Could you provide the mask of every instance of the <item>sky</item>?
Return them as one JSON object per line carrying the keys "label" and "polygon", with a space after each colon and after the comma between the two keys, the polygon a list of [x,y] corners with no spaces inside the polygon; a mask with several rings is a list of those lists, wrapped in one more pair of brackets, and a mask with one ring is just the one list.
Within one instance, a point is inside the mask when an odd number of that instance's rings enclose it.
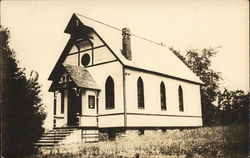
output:
{"label": "sky", "polygon": [[241,89],[245,91],[249,91],[249,10],[249,4],[248,0],[180,0],[148,0],[144,1],[140,0],[115,1],[117,0],[75,1],[66,0],[62,1],[57,0],[51,1],[47,0],[11,1],[1,1],[1,24],[9,29],[11,33],[10,47],[16,51],[16,55],[21,67],[25,67],[27,73],[35,69],[39,74],[39,81],[42,85],[42,98],[48,112],[48,118],[45,122],[45,127],[52,127],[52,115],[53,95],[47,91],[51,83],[48,79],[48,77],[67,42],[69,35],[63,32],[73,13],[78,13],[119,28],[127,27],[130,28],[131,32],[157,42],[162,42],[169,47],[173,47],[178,50],[183,51],[194,48],[199,49],[213,47],[220,47],[216,56],[212,61],[212,68],[216,71],[221,72],[223,80],[221,83],[221,88],[227,88],[231,90]]}

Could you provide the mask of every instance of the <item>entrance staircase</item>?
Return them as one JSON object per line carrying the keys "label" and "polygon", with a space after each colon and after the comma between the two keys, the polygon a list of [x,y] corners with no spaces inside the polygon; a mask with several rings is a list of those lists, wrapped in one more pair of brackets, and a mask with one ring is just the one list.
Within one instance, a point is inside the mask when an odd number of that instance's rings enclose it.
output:
{"label": "entrance staircase", "polygon": [[57,146],[61,144],[64,144],[78,142],[92,143],[100,141],[99,140],[99,134],[98,130],[89,130],[74,128],[54,128],[54,129],[47,132],[43,134],[40,140],[34,144],[36,148],[45,147],[52,147]]}
{"label": "entrance staircase", "polygon": [[73,133],[74,129],[54,129],[52,130],[47,131],[49,132],[44,133],[39,141],[34,144],[36,148],[37,147],[52,147],[57,145],[63,141],[64,140],[72,133]]}

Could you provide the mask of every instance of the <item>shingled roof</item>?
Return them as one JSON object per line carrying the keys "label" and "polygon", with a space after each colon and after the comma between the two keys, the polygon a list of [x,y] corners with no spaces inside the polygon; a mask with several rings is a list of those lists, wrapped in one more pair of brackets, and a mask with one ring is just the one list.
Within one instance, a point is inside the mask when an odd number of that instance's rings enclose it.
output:
{"label": "shingled roof", "polygon": [[63,64],[63,65],[77,87],[85,88],[90,89],[95,89],[100,90],[99,86],[97,84],[91,75],[86,68],[78,66]]}
{"label": "shingled roof", "polygon": [[[122,36],[121,31],[106,26],[84,17],[78,14],[73,14],[73,15],[68,25],[65,30],[65,33],[69,33],[69,29],[71,25],[71,20],[78,19],[81,27],[91,28],[100,36],[110,49],[122,65],[127,68],[133,68],[137,69],[141,71],[146,71],[155,73],[159,74],[173,78],[198,84],[203,84],[203,82],[174,54],[166,47],[155,44],[144,40],[139,38],[131,37],[132,61],[128,60],[123,56],[121,52],[122,46]],[[63,63],[70,48],[66,47],[59,59],[51,74],[50,75],[49,80],[53,80],[56,78],[53,76],[59,76],[58,72],[63,69],[62,63]]]}
{"label": "shingled roof", "polygon": [[90,27],[94,29],[107,44],[111,49],[121,63],[125,66],[132,68],[137,68],[142,70],[146,70],[154,72],[181,79],[189,81],[200,84],[203,84],[203,82],[174,54],[166,47],[155,44],[141,39],[137,38],[131,36],[132,61],[128,60],[121,54],[122,44],[122,38],[121,31],[108,27],[77,14],[72,15],[76,16],[84,26]]}

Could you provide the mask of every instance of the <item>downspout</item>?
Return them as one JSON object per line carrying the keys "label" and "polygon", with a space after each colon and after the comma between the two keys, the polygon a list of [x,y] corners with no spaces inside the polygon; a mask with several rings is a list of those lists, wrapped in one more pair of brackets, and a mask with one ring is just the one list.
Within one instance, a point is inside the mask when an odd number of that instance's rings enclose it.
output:
{"label": "downspout", "polygon": [[99,111],[99,91],[96,90],[96,112],[97,116],[96,117],[97,121],[96,119],[97,123],[97,128],[99,128],[99,117],[98,119]]}
{"label": "downspout", "polygon": [[[132,59],[131,45],[131,41],[130,36],[131,36],[130,29],[126,28],[123,28],[122,31],[122,54],[126,59],[131,61]],[[127,125],[127,115],[126,98],[126,77],[125,68],[123,64],[122,68],[123,74],[123,90],[124,106],[124,126],[126,129]]]}
{"label": "downspout", "polygon": [[202,125],[200,126],[204,126],[205,123],[204,120],[205,122],[204,117],[203,113],[204,115],[204,109],[202,101],[201,90],[202,92],[202,86],[204,85],[200,85],[200,86],[199,90],[200,88],[199,95],[201,106],[201,111]]}
{"label": "downspout", "polygon": [[123,76],[123,95],[124,109],[124,125],[125,129],[127,126],[127,114],[126,99],[126,79],[125,74],[126,76],[125,71],[125,70],[124,66],[122,66]]}

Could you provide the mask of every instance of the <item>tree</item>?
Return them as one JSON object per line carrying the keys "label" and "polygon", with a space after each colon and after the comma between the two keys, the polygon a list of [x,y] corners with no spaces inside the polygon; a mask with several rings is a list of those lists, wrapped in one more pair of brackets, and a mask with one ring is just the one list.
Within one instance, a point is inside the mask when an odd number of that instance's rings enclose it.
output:
{"label": "tree", "polygon": [[1,64],[2,76],[2,109],[1,123],[2,129],[2,136],[1,141],[2,155],[8,157],[13,157],[26,155],[34,152],[34,148],[33,143],[37,141],[40,137],[43,131],[42,125],[44,120],[46,116],[40,96],[40,86],[38,82],[38,74],[34,71],[31,72],[28,79],[25,74],[25,69],[20,68],[16,59],[14,50],[10,49],[9,44],[9,31],[1,26],[0,29],[1,41],[0,45],[1,49],[2,66]]}
{"label": "tree", "polygon": [[219,120],[221,123],[221,124],[240,123],[247,123],[248,121],[249,100],[249,93],[247,94],[243,93],[245,92],[241,90],[231,91],[227,89],[225,89],[221,92],[219,92],[218,97],[218,106],[220,115],[219,116]]}
{"label": "tree", "polygon": [[216,124],[217,120],[216,115],[218,111],[218,109],[214,104],[215,100],[216,102],[217,95],[219,91],[219,83],[221,79],[222,81],[221,74],[218,72],[214,71],[211,67],[211,58],[215,56],[217,52],[217,50],[213,48],[205,48],[201,50],[195,49],[191,49],[186,51],[186,52],[183,56],[180,51],[178,51],[171,47],[170,50],[185,64],[203,81],[204,85],[201,86],[201,98],[202,106],[203,124],[205,125],[209,125]]}

